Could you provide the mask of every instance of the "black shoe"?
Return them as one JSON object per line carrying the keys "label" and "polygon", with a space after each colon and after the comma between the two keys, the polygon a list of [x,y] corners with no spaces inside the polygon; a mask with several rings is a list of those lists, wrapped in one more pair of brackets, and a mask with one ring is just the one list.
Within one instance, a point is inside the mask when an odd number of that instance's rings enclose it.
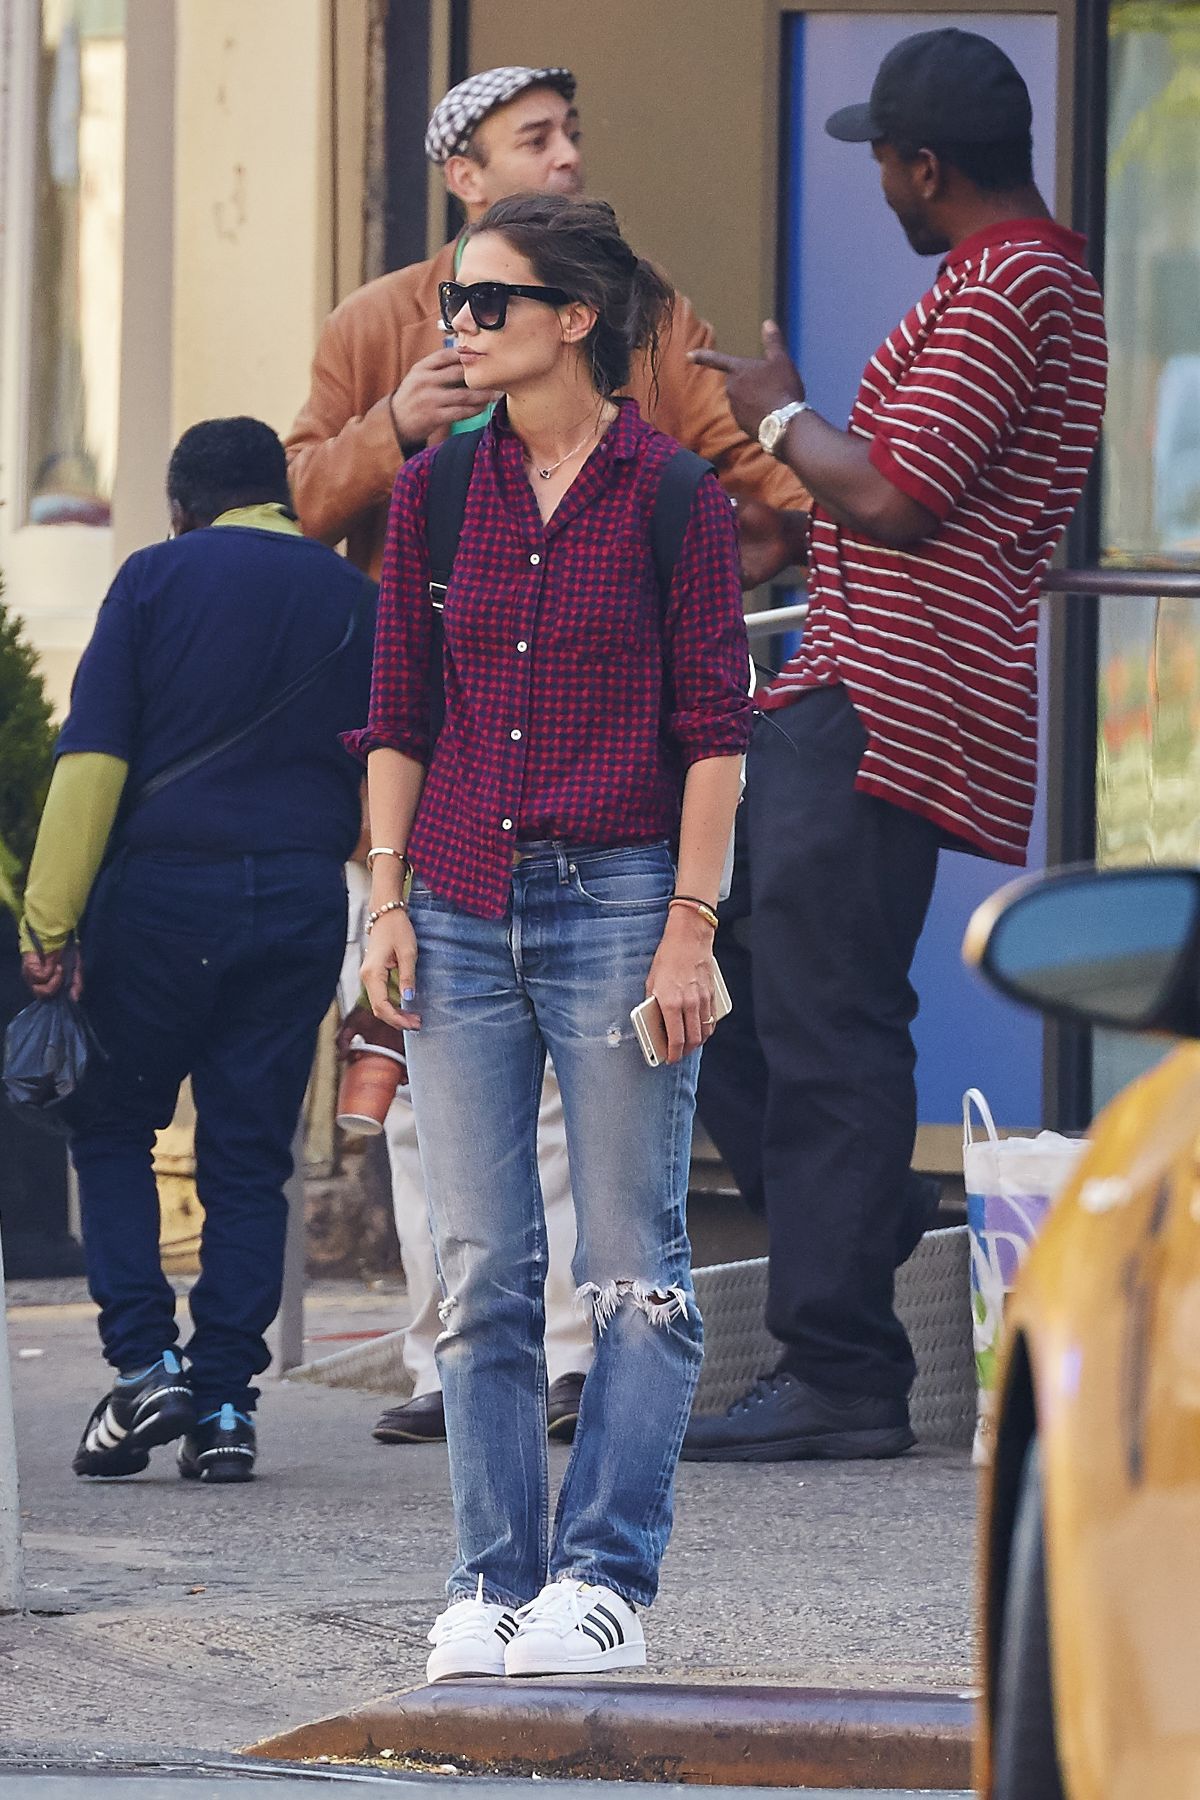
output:
{"label": "black shoe", "polygon": [[376,1440],[387,1444],[440,1442],[445,1440],[446,1432],[443,1399],[440,1391],[434,1391],[414,1398],[383,1413],[374,1427],[372,1434]]}
{"label": "black shoe", "polygon": [[252,1419],[239,1411],[230,1403],[225,1403],[216,1411],[198,1420],[191,1433],[183,1439],[178,1452],[178,1469],[182,1477],[214,1484],[250,1481],[253,1477],[257,1446],[255,1429]]}
{"label": "black shoe", "polygon": [[693,1416],[685,1437],[680,1457],[692,1461],[761,1461],[884,1458],[900,1455],[917,1441],[909,1425],[908,1404],[903,1398],[876,1397],[842,1398],[813,1388],[788,1371],[779,1371],[760,1380],[724,1414]]}
{"label": "black shoe", "polygon": [[168,1351],[148,1369],[118,1376],[110,1393],[96,1403],[71,1466],[77,1475],[91,1477],[120,1477],[140,1472],[148,1465],[150,1448],[169,1442],[195,1427],[193,1393],[176,1352]]}
{"label": "black shoe", "polygon": [[586,1374],[575,1372],[569,1372],[561,1376],[550,1385],[547,1398],[547,1433],[550,1440],[569,1444],[574,1438]]}

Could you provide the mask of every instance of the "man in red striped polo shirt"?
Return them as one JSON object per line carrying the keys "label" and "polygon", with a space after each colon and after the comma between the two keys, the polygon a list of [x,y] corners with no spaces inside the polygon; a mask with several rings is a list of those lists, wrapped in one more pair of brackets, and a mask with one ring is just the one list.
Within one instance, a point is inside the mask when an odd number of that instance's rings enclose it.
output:
{"label": "man in red striped polo shirt", "polygon": [[696,360],[725,371],[737,422],[789,465],[815,496],[809,566],[810,612],[800,651],[765,692],[748,763],[741,887],[749,886],[750,957],[724,921],[722,963],[752,963],[753,985],[706,1048],[702,1084],[713,1100],[703,1114],[746,1188],[762,1184],[770,1232],[769,1328],[784,1346],[780,1366],[725,1414],[694,1419],[683,1452],[693,1459],[738,1460],[897,1455],[912,1444],[907,1399],[915,1364],[893,1304],[894,1271],[918,1240],[927,1209],[909,1169],[916,1127],[911,966],[943,845],[1017,865],[1024,861],[1035,794],[1037,600],[1041,576],[1080,496],[1100,429],[1107,373],[1102,307],[1079,236],[1054,223],[1032,179],[1030,101],[1023,79],[997,45],[972,33],[942,29],[906,39],[883,60],[868,103],[836,112],[826,125],[834,138],[872,144],[885,197],[917,253],[942,257],[936,282],[868,362],[846,432],[816,415],[774,325],[765,326],[763,361],[696,352]]}

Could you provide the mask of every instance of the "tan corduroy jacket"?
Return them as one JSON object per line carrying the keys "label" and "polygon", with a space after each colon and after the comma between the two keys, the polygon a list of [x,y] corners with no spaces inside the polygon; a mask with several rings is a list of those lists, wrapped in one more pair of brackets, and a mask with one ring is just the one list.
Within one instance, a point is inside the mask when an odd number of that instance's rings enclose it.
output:
{"label": "tan corduroy jacket", "polygon": [[[391,489],[404,458],[391,421],[390,396],[416,363],[442,346],[445,337],[438,315],[437,285],[453,276],[454,244],[447,245],[435,258],[379,278],[353,293],[334,310],[322,329],[313,364],[311,391],[286,440],[294,501],[304,532],[333,546],[345,539],[350,560],[375,577],[379,573]],[[810,497],[788,469],[765,453],[739,429],[727,405],[724,376],[688,363],[687,351],[712,345],[714,333],[681,295],[675,305],[671,332],[662,345],[657,404],[652,405],[649,368],[641,358],[629,387],[647,420],[713,463],[729,493],[785,509],[807,509]]]}

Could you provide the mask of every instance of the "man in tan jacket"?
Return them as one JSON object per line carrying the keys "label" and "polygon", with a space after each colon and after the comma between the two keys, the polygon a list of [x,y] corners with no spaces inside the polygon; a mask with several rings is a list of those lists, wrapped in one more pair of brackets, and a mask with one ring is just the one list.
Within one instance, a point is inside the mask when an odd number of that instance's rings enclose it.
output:
{"label": "man in tan jacket", "polygon": [[[315,352],[310,394],[287,440],[294,503],[304,531],[332,546],[344,542],[358,568],[379,575],[391,489],[405,457],[453,432],[483,424],[479,391],[465,389],[458,355],[445,345],[436,288],[456,273],[460,245],[451,242],[430,260],[381,276],[346,298],[325,323]],[[583,179],[574,75],[564,68],[503,68],[472,76],[449,92],[432,114],[425,147],[470,222],[501,198],[526,191],[580,192]],[[688,351],[712,347],[715,334],[680,295],[661,354],[656,392],[643,360],[628,389],[654,425],[712,462],[739,506],[744,585],[756,585],[802,554],[809,496],[794,476],[740,431],[729,408],[722,377],[688,362]],[[405,1336],[404,1359],[414,1384],[413,1399],[384,1413],[374,1430],[381,1442],[427,1441],[445,1435],[433,1350],[437,1313],[412,1114],[401,1089],[387,1127],[395,1212],[414,1322]],[[590,1325],[572,1310],[571,1260],[575,1230],[558,1084],[548,1068],[539,1125],[539,1158],[548,1236],[547,1342],[550,1435],[570,1438],[591,1353]],[[353,1015],[354,1024],[378,1031],[378,1021]]]}
{"label": "man in tan jacket", "polygon": [[[438,311],[437,284],[454,276],[458,246],[451,242],[430,260],[384,275],[356,291],[338,306],[323,326],[313,363],[311,392],[286,439],[294,501],[304,532],[334,546],[345,540],[351,561],[374,576],[379,571],[391,489],[405,457],[479,412],[479,393],[467,393],[456,353],[446,347]],[[446,95],[431,119],[426,148],[471,222],[500,198],[527,191],[581,192],[583,182],[574,76],[562,69],[503,69],[470,78]],[[713,463],[726,489],[740,501],[747,523],[743,553],[747,586],[771,578],[803,541],[796,514],[804,514],[810,499],[796,478],[744,434],[732,418],[721,375],[688,363],[688,351],[713,347],[714,331],[680,295],[662,352],[656,397],[644,361],[629,386],[647,419]],[[788,518],[763,518],[763,508],[784,509]]]}

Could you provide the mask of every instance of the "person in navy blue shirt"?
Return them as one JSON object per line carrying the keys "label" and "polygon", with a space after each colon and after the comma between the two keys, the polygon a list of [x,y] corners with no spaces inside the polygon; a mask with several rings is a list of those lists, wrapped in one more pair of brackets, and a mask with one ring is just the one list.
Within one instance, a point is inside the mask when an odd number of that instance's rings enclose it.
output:
{"label": "person in navy blue shirt", "polygon": [[[80,1476],[128,1475],[145,1468],[152,1446],[180,1438],[180,1473],[209,1482],[249,1479],[256,1455],[253,1377],[270,1362],[264,1335],[280,1302],[292,1142],[322,1020],[335,991],[347,934],[344,863],[358,841],[360,772],[338,738],[366,718],[374,629],[374,585],[335,553],[300,534],[290,506],[284,448],[270,427],[247,417],[198,423],[179,440],[167,471],[173,537],[135,553],[118,571],[78,670],[26,889],[22,972],[36,997],[58,993],[72,965],[67,949],[78,929],[79,965],[70,975],[100,1047],[74,1103],[72,1155],[79,1180],[88,1279],[115,1385],[94,1408],[72,1466]],[[193,1336],[180,1354],[173,1291],[161,1268],[153,1147],[190,1075],[196,1108],[196,1182],[204,1213],[199,1277],[190,1294]]]}

